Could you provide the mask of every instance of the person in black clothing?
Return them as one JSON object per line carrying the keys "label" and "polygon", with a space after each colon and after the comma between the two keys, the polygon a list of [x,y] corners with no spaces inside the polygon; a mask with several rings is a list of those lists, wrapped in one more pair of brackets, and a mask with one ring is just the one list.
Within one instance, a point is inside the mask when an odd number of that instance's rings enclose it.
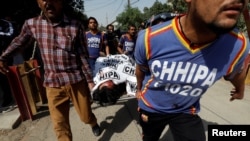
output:
{"label": "person in black clothing", "polygon": [[112,24],[108,24],[106,27],[107,32],[105,34],[108,44],[109,47],[107,51],[106,49],[106,54],[109,55],[113,55],[117,54],[117,50],[118,40],[119,42],[118,36],[115,32],[114,30],[114,26]]}

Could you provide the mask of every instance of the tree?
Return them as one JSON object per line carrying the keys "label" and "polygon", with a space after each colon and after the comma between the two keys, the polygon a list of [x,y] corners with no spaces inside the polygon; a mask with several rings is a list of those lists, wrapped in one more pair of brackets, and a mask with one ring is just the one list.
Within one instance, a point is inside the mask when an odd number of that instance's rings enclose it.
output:
{"label": "tree", "polygon": [[186,2],[183,0],[168,0],[168,5],[172,7],[172,11],[174,11],[178,13],[185,13],[187,9]]}
{"label": "tree", "polygon": [[116,20],[119,24],[118,27],[123,31],[127,31],[128,26],[131,24],[136,25],[134,26],[139,26],[139,25],[143,19],[142,14],[138,8],[135,8],[127,7],[124,12],[120,13],[116,18]]}
{"label": "tree", "polygon": [[130,7],[127,6],[124,12],[120,13],[116,18],[116,21],[120,24],[118,25],[122,31],[126,31],[129,24],[133,24],[138,27],[141,23],[146,21],[147,20],[153,15],[160,14],[158,13],[164,12],[168,12],[172,10],[171,7],[166,4],[162,4],[161,2],[157,1],[153,4],[153,6],[149,8],[147,7],[146,6],[143,10],[144,13],[141,12],[138,8],[134,8]]}
{"label": "tree", "polygon": [[[242,14],[237,24],[237,27],[243,32],[247,35],[249,35],[250,33],[246,33],[249,31],[246,31],[250,29],[247,29],[247,27],[246,23],[248,23],[248,21],[247,22],[245,21],[246,19],[244,19],[244,18],[243,14]],[[249,11],[250,7],[250,3],[248,3],[247,8]],[[248,18],[247,21],[248,20],[249,20]]]}
{"label": "tree", "polygon": [[[2,18],[7,15],[12,17],[12,18],[17,24],[21,26],[26,19],[36,16],[40,14],[40,9],[37,4],[36,0],[2,0],[4,1],[0,1],[0,14],[1,18]],[[84,19],[85,21],[87,16],[83,14],[84,8],[84,0],[65,0],[69,3],[67,5],[74,11],[78,18],[79,16],[84,22]]]}
{"label": "tree", "polygon": [[65,1],[69,4],[66,4],[66,10],[65,10],[66,12],[72,14],[70,15],[81,20],[85,27],[87,27],[87,16],[88,15],[84,14],[84,1],[82,0],[67,0]]}
{"label": "tree", "polygon": [[70,6],[74,8],[76,10],[82,13],[84,12],[84,0],[67,0]]}
{"label": "tree", "polygon": [[162,4],[161,2],[157,1],[150,7],[151,8],[145,7],[143,10],[144,14],[143,14],[145,19],[149,19],[152,15],[156,15],[163,12],[171,12],[171,8],[166,4]]}
{"label": "tree", "polygon": [[40,10],[38,6],[37,7],[37,2],[33,0],[6,0],[2,1],[0,1],[0,10],[1,18],[5,16],[9,16],[13,19],[12,20],[16,21],[16,23],[22,25],[23,21],[28,18],[33,17],[39,14],[40,12]]}

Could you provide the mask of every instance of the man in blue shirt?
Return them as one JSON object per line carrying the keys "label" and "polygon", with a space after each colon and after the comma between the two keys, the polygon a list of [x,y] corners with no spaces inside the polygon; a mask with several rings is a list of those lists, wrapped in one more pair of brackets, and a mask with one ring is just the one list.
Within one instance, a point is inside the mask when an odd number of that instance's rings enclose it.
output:
{"label": "man in blue shirt", "polygon": [[143,141],[157,141],[166,125],[168,125],[173,135],[175,141],[205,141],[205,133],[201,118],[198,115],[200,108],[200,98],[215,82],[223,77],[227,80],[231,82],[235,89],[231,91],[230,101],[243,98],[244,94],[246,71],[246,66],[244,66],[244,61],[249,50],[248,39],[234,27],[241,13],[247,4],[248,0],[235,1],[215,0],[193,0],[191,1],[186,1],[188,5],[188,14],[177,16],[172,20],[150,27],[140,32],[136,44],[135,51],[137,86],[137,94],[140,117],[140,123],[143,133]]}
{"label": "man in blue shirt", "polygon": [[136,33],[137,35],[136,30],[137,32],[136,27],[137,26],[131,25],[129,25],[127,33],[123,34],[120,38],[120,40],[118,44],[117,51],[118,49],[119,54],[123,54],[128,55],[128,56],[133,58],[134,51],[136,40]]}
{"label": "man in blue shirt", "polygon": [[107,47],[107,42],[105,38],[106,38],[102,32],[98,30],[98,21],[93,17],[89,17],[88,22],[88,27],[89,31],[86,32],[87,46],[88,48],[89,56],[88,60],[93,73],[95,68],[95,64],[96,60],[99,56],[102,56],[106,54],[102,51],[102,47]]}

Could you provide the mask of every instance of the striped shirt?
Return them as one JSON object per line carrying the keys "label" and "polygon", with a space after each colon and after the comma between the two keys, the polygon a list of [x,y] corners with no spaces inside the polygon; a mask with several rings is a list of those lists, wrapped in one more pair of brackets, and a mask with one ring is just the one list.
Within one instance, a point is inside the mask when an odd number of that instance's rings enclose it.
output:
{"label": "striped shirt", "polygon": [[44,66],[44,81],[43,85],[47,87],[58,87],[63,86],[69,84],[73,84],[85,79],[89,82],[93,82],[91,71],[87,62],[86,57],[88,54],[86,47],[86,40],[82,25],[79,21],[72,19],[67,18],[69,17],[64,16],[63,20],[57,24],[53,24],[49,22],[42,16],[37,17],[26,20],[22,28],[20,35],[15,38],[0,58],[1,60],[5,60],[9,57],[13,55],[16,50],[25,46],[29,43],[30,39],[35,39],[40,50]]}

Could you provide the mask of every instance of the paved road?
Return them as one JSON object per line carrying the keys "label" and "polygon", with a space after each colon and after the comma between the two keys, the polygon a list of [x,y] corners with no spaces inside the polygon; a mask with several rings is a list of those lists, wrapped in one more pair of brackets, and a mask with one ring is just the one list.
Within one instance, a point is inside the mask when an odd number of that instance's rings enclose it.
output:
{"label": "paved road", "polygon": [[[137,104],[135,99],[132,99],[124,101],[120,101],[116,104],[111,106],[101,107],[95,104],[92,105],[93,110],[96,115],[101,126],[104,129],[100,137],[96,137],[92,134],[91,129],[88,125],[82,124],[81,123],[73,107],[71,108],[70,115],[70,120],[72,127],[74,141],[119,141],[141,141],[141,129],[137,121],[137,112],[136,110]],[[207,132],[207,125],[212,124],[246,124],[250,125],[250,87],[247,86],[244,99],[231,102],[229,100],[229,93],[232,88],[230,84],[224,80],[220,80],[209,90],[206,93],[201,100],[201,110],[200,115],[206,128],[206,134]],[[44,113],[40,113],[41,118],[33,121],[28,121],[31,123],[31,127],[26,127],[25,132],[21,137],[19,135],[18,137],[13,134],[0,135],[0,140],[3,141],[55,141],[56,139],[49,118],[48,112],[46,110]],[[173,141],[171,134],[167,127],[166,127],[160,141]],[[19,126],[18,129],[13,129],[20,131]],[[22,127],[23,122],[20,126]]]}

